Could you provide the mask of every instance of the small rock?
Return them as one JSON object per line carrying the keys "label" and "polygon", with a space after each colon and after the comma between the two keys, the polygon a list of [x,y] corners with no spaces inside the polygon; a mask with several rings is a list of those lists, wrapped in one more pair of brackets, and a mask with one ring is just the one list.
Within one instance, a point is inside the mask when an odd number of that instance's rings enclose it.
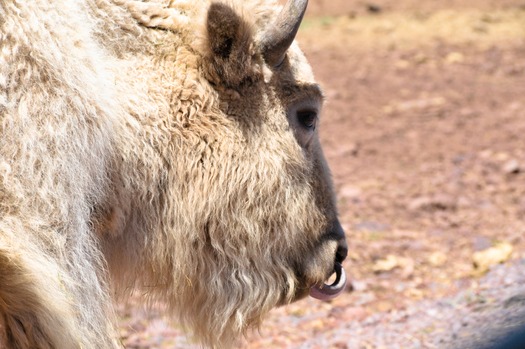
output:
{"label": "small rock", "polygon": [[462,53],[458,52],[452,52],[448,54],[445,59],[446,63],[450,64],[463,63],[464,61],[464,56]]}
{"label": "small rock", "polygon": [[387,312],[393,309],[394,308],[394,304],[392,302],[385,300],[383,300],[376,303],[376,307],[379,312]]}
{"label": "small rock", "polygon": [[371,3],[368,3],[366,6],[368,12],[376,14],[382,12],[382,8],[379,5]]}
{"label": "small rock", "polygon": [[521,167],[518,161],[514,159],[513,159],[506,162],[503,167],[503,172],[506,174],[517,174],[521,172]]}
{"label": "small rock", "polygon": [[490,267],[504,262],[510,259],[513,251],[513,247],[510,243],[502,242],[492,247],[482,251],[475,252],[473,255],[473,263],[478,273],[483,273],[487,271]]}
{"label": "small rock", "polygon": [[339,191],[339,196],[345,198],[353,200],[359,199],[362,195],[362,191],[359,187],[351,185],[344,185]]}
{"label": "small rock", "polygon": [[517,306],[521,307],[525,307],[525,295],[521,294],[517,294],[505,300],[504,305],[505,308],[508,308]]}
{"label": "small rock", "polygon": [[368,283],[365,281],[361,281],[355,280],[352,282],[354,290],[357,292],[363,292],[367,290],[368,288]]}
{"label": "small rock", "polygon": [[373,267],[373,271],[376,273],[385,272],[390,271],[400,266],[399,260],[397,256],[392,255],[388,255],[387,258],[376,261],[376,262]]}
{"label": "small rock", "polygon": [[412,289],[407,290],[405,294],[406,296],[411,298],[412,299],[420,300],[424,298],[425,294],[422,290],[415,288],[410,288]]}
{"label": "small rock", "polygon": [[384,259],[376,261],[372,268],[375,273],[379,273],[388,272],[393,270],[397,268],[402,268],[402,276],[406,278],[413,274],[415,265],[414,261],[410,258],[397,256],[390,254]]}
{"label": "small rock", "polygon": [[349,348],[347,343],[341,342],[337,342],[333,344],[332,344],[330,348],[337,349],[347,349]]}
{"label": "small rock", "polygon": [[[399,60],[395,63],[395,67],[401,70],[404,70],[409,68],[410,66],[410,62],[406,60],[402,59],[400,60]],[[388,115],[388,108],[386,111],[384,108],[384,110]]]}
{"label": "small rock", "polygon": [[499,152],[494,155],[494,158],[499,161],[508,161],[510,157],[508,153],[504,152]]}
{"label": "small rock", "polygon": [[435,267],[439,267],[444,265],[446,263],[447,259],[447,255],[443,252],[441,252],[437,251],[437,252],[432,253],[428,258],[429,263],[433,266]]}
{"label": "small rock", "polygon": [[412,211],[425,210],[443,210],[452,209],[456,208],[456,201],[451,197],[447,195],[437,195],[432,197],[428,197],[424,196],[413,199],[408,205],[408,209]]}

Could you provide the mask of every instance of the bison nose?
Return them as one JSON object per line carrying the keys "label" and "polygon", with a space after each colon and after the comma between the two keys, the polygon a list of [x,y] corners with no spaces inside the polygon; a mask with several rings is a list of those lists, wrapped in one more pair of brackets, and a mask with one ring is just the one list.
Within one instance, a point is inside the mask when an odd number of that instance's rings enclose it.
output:
{"label": "bison nose", "polygon": [[344,239],[338,240],[338,246],[336,252],[336,258],[335,256],[336,262],[341,263],[346,259],[348,253],[348,249],[346,239],[342,238]]}
{"label": "bison nose", "polygon": [[346,240],[344,231],[340,224],[338,220],[337,220],[334,225],[334,235],[336,236],[337,240],[337,247],[336,254],[335,258],[336,262],[341,263],[344,261],[347,256],[348,252],[348,248]]}

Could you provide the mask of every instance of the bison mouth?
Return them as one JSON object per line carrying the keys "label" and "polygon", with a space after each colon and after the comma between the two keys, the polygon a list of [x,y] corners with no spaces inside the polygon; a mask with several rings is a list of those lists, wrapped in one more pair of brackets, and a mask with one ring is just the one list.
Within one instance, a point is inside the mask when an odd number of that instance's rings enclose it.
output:
{"label": "bison mouth", "polygon": [[339,262],[335,262],[334,267],[334,271],[336,278],[333,283],[329,284],[317,285],[311,287],[309,293],[311,297],[321,300],[329,300],[334,298],[341,294],[345,289],[347,281],[345,272],[342,266]]}

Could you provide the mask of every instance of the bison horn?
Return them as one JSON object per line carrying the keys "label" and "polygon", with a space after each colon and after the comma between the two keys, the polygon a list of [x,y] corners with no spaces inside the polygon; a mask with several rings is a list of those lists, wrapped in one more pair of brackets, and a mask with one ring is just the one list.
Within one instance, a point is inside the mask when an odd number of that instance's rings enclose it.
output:
{"label": "bison horn", "polygon": [[270,27],[264,34],[262,40],[261,44],[263,56],[266,62],[273,67],[279,66],[282,62],[286,52],[292,43],[296,35],[307,7],[308,0],[288,0],[286,4]]}
{"label": "bison horn", "polygon": [[336,275],[336,279],[333,283],[329,285],[325,284],[322,286],[315,286],[311,287],[310,292],[310,296],[317,299],[324,300],[329,300],[334,298],[341,294],[345,290],[347,281],[345,272],[340,263],[336,262],[334,266],[334,272]]}

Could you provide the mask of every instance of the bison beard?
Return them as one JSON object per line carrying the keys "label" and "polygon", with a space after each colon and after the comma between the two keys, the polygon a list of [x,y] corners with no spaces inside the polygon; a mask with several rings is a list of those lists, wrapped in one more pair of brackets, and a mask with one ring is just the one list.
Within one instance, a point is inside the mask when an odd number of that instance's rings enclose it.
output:
{"label": "bison beard", "polygon": [[[338,221],[330,174],[319,143],[317,123],[321,113],[322,93],[305,58],[293,40],[306,9],[307,0],[291,0],[282,8],[270,0],[212,2],[207,0],[150,2],[126,0],[64,0],[4,1],[0,1],[0,346],[8,348],[120,348],[111,296],[126,297],[133,290],[145,304],[161,303],[198,341],[211,347],[228,348],[251,327],[256,327],[272,308],[309,295],[322,300],[331,299],[345,290],[346,278],[342,265],[347,253],[344,233]],[[336,281],[325,284],[332,273]]]}

